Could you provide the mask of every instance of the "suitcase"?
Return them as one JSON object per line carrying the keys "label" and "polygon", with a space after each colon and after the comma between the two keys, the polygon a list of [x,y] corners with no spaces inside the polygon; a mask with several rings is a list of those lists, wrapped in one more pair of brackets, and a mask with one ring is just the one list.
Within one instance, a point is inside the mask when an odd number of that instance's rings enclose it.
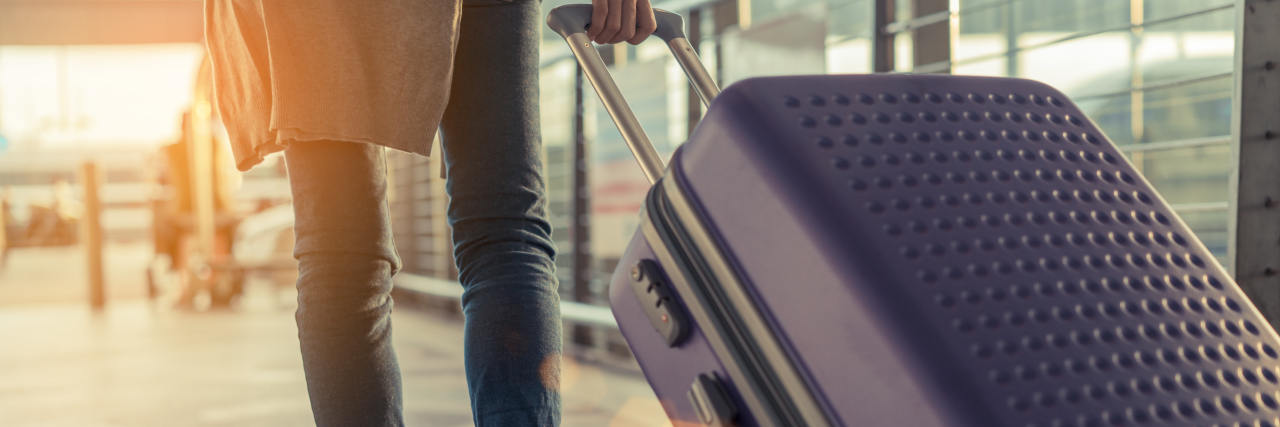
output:
{"label": "suitcase", "polygon": [[674,426],[864,426],[1080,427],[1169,425],[1278,427],[1280,404],[1276,333],[1199,240],[1099,129],[1057,89],[1024,79],[901,74],[767,77],[740,81],[718,94],[684,41],[678,16],[659,10],[660,31],[706,100],[715,99],[688,142],[676,152],[665,172],[583,33],[591,6],[563,6],[552,11],[548,23],[566,38],[649,176],[656,180],[641,211],[641,224],[611,281],[610,300],[621,330]]}

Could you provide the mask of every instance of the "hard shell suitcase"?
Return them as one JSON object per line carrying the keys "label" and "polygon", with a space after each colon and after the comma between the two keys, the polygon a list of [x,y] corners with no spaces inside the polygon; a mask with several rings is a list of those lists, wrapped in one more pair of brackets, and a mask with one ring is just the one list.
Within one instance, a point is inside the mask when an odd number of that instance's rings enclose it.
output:
{"label": "hard shell suitcase", "polygon": [[1197,238],[1106,137],[1062,93],[1042,83],[1019,79],[930,75],[793,76],[747,79],[719,93],[681,40],[679,17],[659,10],[660,32],[711,107],[694,133],[663,170],[584,34],[591,6],[564,6],[552,11],[549,24],[566,37],[650,178],[659,179],[646,198],[640,225],[611,282],[610,301],[621,330],[674,425],[823,426],[1280,426],[1279,344],[1276,333]]}

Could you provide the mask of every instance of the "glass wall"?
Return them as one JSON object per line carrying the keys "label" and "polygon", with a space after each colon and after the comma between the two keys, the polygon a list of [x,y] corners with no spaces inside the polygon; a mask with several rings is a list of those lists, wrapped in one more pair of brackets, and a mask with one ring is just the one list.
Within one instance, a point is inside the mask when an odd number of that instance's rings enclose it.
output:
{"label": "glass wall", "polygon": [[[1047,82],[1073,97],[1116,143],[1123,145],[1133,161],[1218,256],[1225,257],[1227,180],[1233,33],[1232,2],[1199,0],[951,0],[952,26],[952,66],[955,74],[1023,77]],[[719,34],[711,6],[703,6],[701,56],[723,84],[760,75],[870,72],[874,1],[870,0],[761,0],[738,3],[748,10],[739,14],[744,25],[729,25]],[[595,106],[596,97],[589,87],[585,92],[589,155],[592,244],[596,285],[606,281],[632,230],[645,183],[608,117]],[[661,152],[669,153],[687,131],[686,86],[659,43],[621,49],[612,71]],[[561,130],[571,124],[572,115],[547,113],[556,107],[544,106],[544,130],[558,239],[563,254],[572,250],[567,237],[571,182],[570,145]],[[572,92],[571,62],[566,60],[544,68],[544,102]],[[899,71],[911,71],[914,42],[909,31],[897,34],[896,63]],[[544,56],[565,55],[563,41],[548,31],[544,35]],[[898,22],[910,21],[914,14],[911,0],[895,1]],[[569,272],[567,255],[561,259],[561,272]],[[545,10],[562,3],[544,3]]]}
{"label": "glass wall", "polygon": [[448,199],[440,173],[441,167],[439,142],[437,138],[430,158],[393,150],[386,150],[387,159],[390,213],[396,247],[401,259],[404,273],[455,280],[457,274],[452,255],[451,230],[448,225],[446,215]]}
{"label": "glass wall", "polygon": [[1234,40],[1234,2],[1221,0],[960,0],[959,5],[959,37],[954,44],[954,74],[1022,77],[1043,81],[1064,91],[1129,155],[1131,160],[1222,262],[1226,255],[1230,126]]}
{"label": "glass wall", "polygon": [[[1226,256],[1230,116],[1234,39],[1234,0],[951,0],[938,25],[951,25],[951,68],[955,74],[1022,77],[1043,81],[1067,93],[1115,141],[1220,259]],[[702,3],[680,2],[677,10],[688,18],[691,7],[700,11],[700,56],[722,85],[747,77],[778,74],[863,73],[871,71],[874,0],[740,0],[736,22],[716,22],[727,15],[713,10],[731,0]],[[595,261],[589,270],[596,303],[604,303],[602,290],[636,225],[637,211],[647,184],[589,85],[585,89],[583,107],[588,178],[590,249]],[[549,203],[555,239],[561,255],[557,261],[563,296],[572,295],[573,156],[576,66],[559,36],[543,29],[542,112]],[[609,47],[613,73],[658,149],[665,157],[686,139],[690,125],[688,85],[662,44],[655,40],[638,46]],[[912,71],[911,54],[919,41],[908,31],[896,34],[895,63],[899,71]],[[912,21],[914,0],[895,0],[897,25]],[[549,0],[543,3],[544,11],[576,0]],[[677,3],[656,2],[656,8]]]}
{"label": "glass wall", "polygon": [[576,65],[572,59],[562,58],[543,66],[540,77],[540,107],[541,127],[545,152],[545,171],[547,183],[548,210],[553,231],[552,238],[559,252],[556,263],[561,295],[570,300],[573,269],[571,252],[573,248],[571,234],[573,221],[574,133],[574,115],[576,107],[574,88]]}
{"label": "glass wall", "polygon": [[[1043,81],[1065,92],[1116,142],[1222,262],[1226,256],[1230,115],[1234,38],[1233,0],[950,0],[951,20],[938,25],[954,25],[951,42],[952,68],[954,74],[1018,77]],[[730,25],[720,33],[711,33],[716,26],[709,5],[703,8],[701,55],[724,84],[756,75],[871,72],[874,0],[758,0],[740,2],[749,11],[742,14],[745,25]],[[909,73],[914,67],[910,57],[917,42],[909,30],[896,35],[896,69]],[[898,23],[912,21],[914,0],[895,0]],[[600,118],[596,126],[612,133],[612,123]],[[593,163],[591,175],[613,173]],[[633,163],[620,162],[606,168],[635,168]],[[563,41],[548,37],[548,47],[559,48]],[[607,131],[592,143],[608,145]],[[644,108],[661,108],[662,103],[652,99]],[[614,72],[637,65],[634,60]],[[656,91],[650,90],[641,96],[655,96]],[[645,114],[661,116],[656,109]]]}

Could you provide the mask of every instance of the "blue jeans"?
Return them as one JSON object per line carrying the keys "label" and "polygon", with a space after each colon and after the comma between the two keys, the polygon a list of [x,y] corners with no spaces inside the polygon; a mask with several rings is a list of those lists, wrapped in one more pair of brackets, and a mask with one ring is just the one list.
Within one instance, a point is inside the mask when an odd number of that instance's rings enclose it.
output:
{"label": "blue jeans", "polygon": [[[465,0],[450,100],[441,127],[449,196],[448,219],[453,228],[454,250],[464,295],[466,373],[476,426],[557,426],[560,420],[559,367],[562,339],[551,229],[547,219],[538,112],[538,57],[540,6],[535,0]],[[299,305],[296,318],[313,414],[319,426],[403,426],[400,374],[391,341],[391,279],[401,265],[394,247],[386,196],[386,165],[381,146],[342,141],[297,142],[285,151],[296,217]]]}

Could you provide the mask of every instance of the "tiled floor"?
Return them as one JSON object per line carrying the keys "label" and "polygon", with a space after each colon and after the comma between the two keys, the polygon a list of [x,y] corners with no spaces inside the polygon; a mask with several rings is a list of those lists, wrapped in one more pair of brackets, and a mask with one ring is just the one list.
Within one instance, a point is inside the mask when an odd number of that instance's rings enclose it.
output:
{"label": "tiled floor", "polygon": [[[46,270],[59,261],[41,258],[60,257],[66,265],[78,263],[65,252],[46,250],[42,256],[27,256],[0,275],[0,426],[312,426],[292,315],[291,295],[282,295],[277,305],[262,288],[252,288],[245,308],[233,311],[186,312],[156,307],[142,299],[115,297],[106,311],[93,314],[71,288],[83,285],[82,269]],[[405,386],[405,414],[409,426],[472,426],[462,364],[461,323],[455,319],[400,309],[395,315],[395,340]],[[564,360],[562,383],[564,426],[669,426],[647,384],[637,372]],[[117,251],[121,260],[145,259]],[[117,284],[118,289],[139,289],[135,284]],[[117,262],[108,268],[126,268]]]}

